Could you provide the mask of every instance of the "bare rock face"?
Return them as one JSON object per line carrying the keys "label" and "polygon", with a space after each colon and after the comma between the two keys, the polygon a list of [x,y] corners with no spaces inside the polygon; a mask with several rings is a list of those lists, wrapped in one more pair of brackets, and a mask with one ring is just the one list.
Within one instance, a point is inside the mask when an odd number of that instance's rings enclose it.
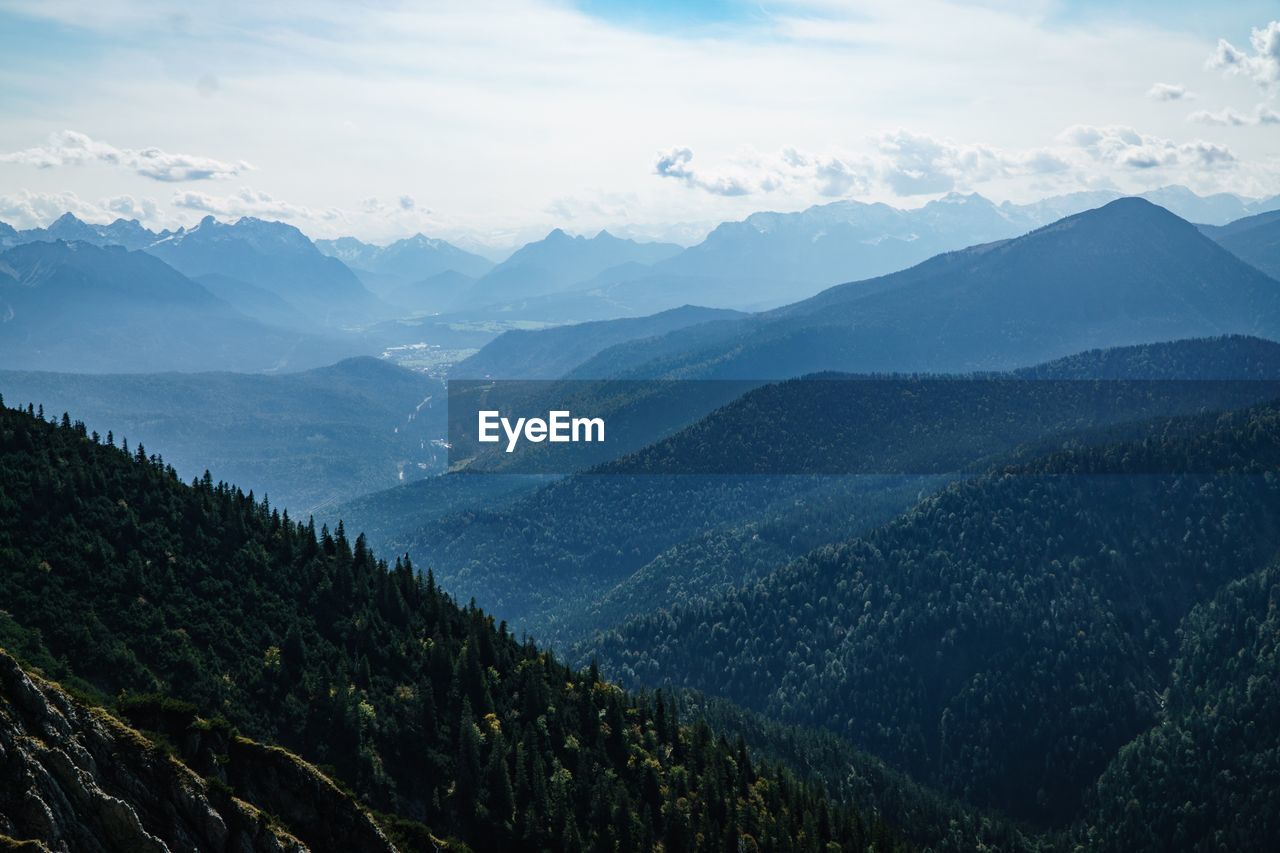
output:
{"label": "bare rock face", "polygon": [[[246,745],[241,751],[255,755],[254,768],[265,773],[242,798],[225,785],[207,782],[188,766],[106,712],[80,703],[55,685],[25,671],[15,660],[0,650],[0,849],[80,853],[156,853],[163,851],[214,851],[230,853],[285,853],[292,850],[395,851],[377,827],[360,807],[318,772],[281,750]],[[286,804],[307,825],[294,827],[277,809]],[[261,796],[271,804],[260,807],[249,800]]]}

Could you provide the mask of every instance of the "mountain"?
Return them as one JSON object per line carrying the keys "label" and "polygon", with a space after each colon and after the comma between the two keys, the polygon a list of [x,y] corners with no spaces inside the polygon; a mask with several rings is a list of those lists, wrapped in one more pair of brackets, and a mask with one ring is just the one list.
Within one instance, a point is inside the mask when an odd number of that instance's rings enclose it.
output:
{"label": "mountain", "polygon": [[881,275],[904,268],[946,250],[1008,237],[1025,230],[1021,221],[1006,216],[998,207],[979,195],[952,194],[913,210],[901,210],[888,205],[845,201],[812,207],[798,213],[757,213],[740,222],[723,222],[701,243],[654,267],[660,273],[742,278],[751,281],[801,283],[817,288],[838,282]]}
{"label": "mountain", "polygon": [[339,260],[323,255],[309,239],[293,226],[244,216],[234,223],[220,223],[209,215],[190,230],[182,231],[149,245],[146,250],[187,276],[220,275],[268,290],[296,308],[317,324],[337,327],[362,324],[395,313],[363,286],[355,275]]}
{"label": "mountain", "polygon": [[558,378],[607,347],[627,341],[659,335],[674,330],[711,321],[743,316],[737,312],[686,305],[647,317],[599,321],[535,330],[511,330],[505,332],[474,355],[456,365],[451,372],[451,376],[465,378],[540,379]]}
{"label": "mountain", "polygon": [[438,314],[453,310],[466,301],[476,279],[463,273],[447,269],[423,279],[383,287],[380,292],[388,303],[419,313]]}
{"label": "mountain", "polygon": [[478,280],[470,300],[472,306],[480,306],[567,290],[613,267],[630,263],[650,265],[681,252],[683,247],[665,243],[643,243],[615,237],[604,230],[593,237],[571,236],[557,227],[542,240],[526,244]]}
{"label": "mountain", "polygon": [[7,368],[91,372],[139,372],[163,368],[182,371],[221,369],[248,371],[314,366],[342,357],[344,345],[325,339],[266,326],[243,315],[199,285],[149,254],[112,247],[60,242],[30,242],[0,253],[0,359]]}
{"label": "mountain", "polygon": [[902,272],[827,289],[815,297],[763,314],[706,328],[679,330],[653,340],[625,343],[604,351],[575,370],[574,375],[772,378],[825,370],[858,372],[995,370],[1025,366],[1093,348],[1235,333],[1280,337],[1280,285],[1217,245],[1187,222],[1144,200],[1128,198],[1056,222],[1022,237],[944,254]]}
{"label": "mountain", "polygon": [[217,273],[196,276],[193,280],[203,286],[218,298],[226,302],[241,313],[267,324],[300,331],[310,331],[314,324],[302,312],[275,293],[265,288]]}
{"label": "mountain", "polygon": [[1280,281],[1280,211],[1273,211],[1241,219],[1223,226],[1213,227],[1205,226],[1200,229],[1226,249],[1270,276]]}
{"label": "mountain", "polygon": [[[877,817],[825,797],[821,783],[802,780],[721,736],[660,694],[630,695],[599,679],[594,670],[573,671],[473,606],[464,609],[405,561],[391,567],[372,559],[363,538],[298,523],[226,484],[183,485],[163,464],[96,443],[79,424],[51,425],[23,412],[0,408],[0,473],[5,503],[0,530],[9,569],[0,574],[0,635],[11,653],[111,705],[172,749],[172,760],[151,762],[140,782],[179,776],[190,782],[184,803],[199,811],[202,792],[263,802],[284,825],[318,833],[342,818],[348,789],[401,850],[648,849],[707,849],[698,837],[716,839],[716,848],[906,850],[907,844]],[[67,784],[89,788],[94,766],[127,782],[135,763],[110,751],[87,755],[76,750],[75,728],[39,733],[67,755],[50,759]],[[167,788],[134,786],[97,811],[107,831],[126,825],[129,806],[169,794]],[[41,723],[38,700],[17,691],[28,732]],[[201,785],[173,763],[185,758],[214,777]],[[41,834],[57,830],[26,809],[17,818]],[[145,760],[149,747],[142,738],[127,737],[123,748]],[[280,746],[260,750],[228,735],[234,726],[244,738]],[[301,780],[315,789],[291,800],[289,790]],[[294,809],[311,808],[311,819],[293,824]],[[343,787],[326,784],[309,763]]]}
{"label": "mountain", "polygon": [[[642,315],[691,301],[715,307],[762,310],[804,298],[836,283],[871,278],[904,269],[940,253],[1017,236],[1070,215],[1103,206],[1122,197],[1115,191],[1087,191],[1052,197],[1028,204],[994,203],[977,194],[952,193],[913,210],[842,200],[789,213],[757,212],[741,221],[721,223],[700,243],[672,257],[650,265],[612,267],[553,299],[541,297],[508,306],[523,317],[556,320]],[[1280,205],[1276,200],[1258,201],[1227,194],[1202,197],[1184,187],[1172,186],[1139,195],[1191,221],[1219,223]]]}
{"label": "mountain", "polygon": [[[368,813],[320,772],[283,750],[269,748],[239,736],[222,720],[201,720],[179,703],[151,703],[155,710],[181,721],[170,733],[182,746],[180,759],[167,738],[152,740],[109,712],[68,694],[61,687],[25,669],[0,649],[0,746],[7,761],[0,785],[0,841],[7,850],[139,850],[350,851],[394,853],[395,849]],[[146,705],[134,702],[135,714]]]}
{"label": "mountain", "polygon": [[316,241],[317,248],[326,255],[337,258],[353,270],[371,290],[388,301],[398,304],[391,296],[391,291],[398,287],[425,280],[450,272],[473,279],[484,275],[495,265],[489,260],[459,248],[443,240],[426,237],[420,233],[384,246],[371,245],[350,237]]}
{"label": "mountain", "polygon": [[1152,422],[1114,443],[1094,447],[1068,442],[1044,456],[948,487],[873,533],[818,550],[719,600],[637,618],[582,651],[626,683],[682,685],[720,696],[790,722],[824,726],[914,777],[969,800],[1042,825],[1064,826],[1079,816],[1090,787],[1124,745],[1156,723],[1170,678],[1179,625],[1190,610],[1222,585],[1264,567],[1280,549],[1280,490],[1266,471],[1280,461],[1280,411],[1274,404],[1243,411]]}
{"label": "mountain", "polygon": [[367,356],[304,372],[273,375],[226,373],[147,373],[101,375],[0,371],[0,390],[10,402],[35,403],[51,414],[74,410],[94,430],[160,454],[187,482],[208,470],[217,478],[239,482],[302,517],[331,503],[424,477],[444,469],[444,450],[435,444],[445,436],[444,387],[438,380]]}

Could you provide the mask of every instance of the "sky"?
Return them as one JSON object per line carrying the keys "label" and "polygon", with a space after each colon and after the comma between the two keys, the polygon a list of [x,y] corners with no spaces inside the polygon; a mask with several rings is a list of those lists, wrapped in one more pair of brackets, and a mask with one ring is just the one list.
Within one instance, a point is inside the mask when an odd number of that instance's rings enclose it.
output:
{"label": "sky", "polygon": [[0,0],[0,219],[20,228],[42,225],[68,210],[92,222],[133,217],[154,228],[249,215],[291,222],[313,237],[354,236],[379,243],[420,232],[472,246],[508,247],[556,228],[693,242],[715,223],[761,210],[793,210],[844,199],[914,207],[954,190],[1021,202],[1083,189],[1141,190],[1169,184],[1262,197],[1280,194],[1280,17],[1274,3],[1099,2],[902,0],[737,2],[515,0],[452,2],[169,3],[164,0]]}

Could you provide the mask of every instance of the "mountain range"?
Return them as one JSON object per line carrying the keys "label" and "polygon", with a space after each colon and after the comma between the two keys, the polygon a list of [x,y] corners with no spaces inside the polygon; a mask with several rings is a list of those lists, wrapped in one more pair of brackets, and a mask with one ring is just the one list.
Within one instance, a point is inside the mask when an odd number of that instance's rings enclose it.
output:
{"label": "mountain range", "polygon": [[387,303],[415,312],[438,313],[456,308],[468,298],[471,284],[494,267],[493,262],[437,238],[430,238],[420,233],[384,246],[371,245],[351,237],[316,241],[317,248],[323,253],[344,262],[367,287]]}
{"label": "mountain range", "polygon": [[861,372],[902,371],[960,372],[1021,367],[1088,349],[1230,333],[1280,335],[1280,289],[1276,281],[1243,261],[1170,212],[1141,199],[1127,198],[1072,216],[1019,237],[947,253],[898,273],[834,287],[806,300],[745,318],[674,331],[658,338],[625,343],[605,350],[570,373],[578,377],[774,378],[825,370]]}
{"label": "mountain range", "polygon": [[592,237],[572,236],[557,227],[542,239],[523,246],[477,281],[469,301],[472,306],[496,305],[508,300],[542,296],[566,290],[609,269],[628,264],[637,264],[645,267],[681,253],[683,247],[666,243],[643,243],[615,237],[604,230]]}
{"label": "mountain range", "polygon": [[292,306],[310,321],[321,327],[359,325],[374,319],[384,319],[394,315],[394,310],[377,299],[343,263],[323,255],[309,239],[293,226],[246,217],[232,224],[220,223],[209,215],[193,228],[167,236],[146,247],[147,251],[189,277],[218,276],[266,290]]}
{"label": "mountain range", "polygon": [[7,368],[52,370],[87,373],[155,371],[159,366],[173,370],[228,369],[250,371],[319,366],[349,353],[342,344],[326,337],[267,325],[251,318],[151,254],[112,245],[101,247],[86,242],[25,242],[0,254],[0,359]]}
{"label": "mountain range", "polygon": [[[496,264],[437,238],[417,235],[379,247],[350,237],[312,242],[291,226],[248,218],[226,224],[207,218],[194,228],[152,233],[134,220],[119,219],[108,225],[88,224],[67,213],[46,228],[21,231],[0,226],[0,247],[60,239],[151,251],[254,319],[299,330],[359,325],[405,313],[454,315],[460,321],[491,319],[561,323],[648,315],[690,303],[711,307],[756,310],[796,301],[837,283],[867,279],[900,270],[944,252],[1017,236],[1061,218],[1109,203],[1121,195],[1112,191],[1090,191],[1049,198],[1031,204],[994,203],[978,195],[954,193],[911,210],[844,200],[792,213],[756,213],[739,222],[724,222],[691,248],[616,238],[605,230],[590,238],[555,230]],[[1280,208],[1280,199],[1250,200],[1226,193],[1204,197],[1174,185],[1141,195],[1209,231],[1229,221]]]}
{"label": "mountain range", "polygon": [[[951,194],[912,210],[852,201],[833,202],[792,213],[759,212],[741,221],[721,223],[699,243],[665,259],[603,268],[560,294],[539,297],[533,288],[508,296],[505,308],[539,319],[578,320],[652,313],[688,301],[707,306],[754,310],[772,307],[807,297],[830,285],[875,277],[909,267],[938,254],[981,243],[1015,237],[1070,215],[1099,207],[1123,197],[1115,191],[1090,191],[1049,198],[1029,204],[994,203],[977,194]],[[1215,225],[1280,207],[1280,197],[1254,201],[1229,194],[1202,197],[1184,187],[1170,186],[1138,195],[1192,222]]]}

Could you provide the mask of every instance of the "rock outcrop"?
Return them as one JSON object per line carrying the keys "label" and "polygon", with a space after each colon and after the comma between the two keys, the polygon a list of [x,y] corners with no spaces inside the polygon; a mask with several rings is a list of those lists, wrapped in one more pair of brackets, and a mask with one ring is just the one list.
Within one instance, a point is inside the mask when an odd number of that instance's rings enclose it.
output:
{"label": "rock outcrop", "polygon": [[0,651],[0,850],[64,851],[71,853],[145,853],[149,851],[214,851],[230,853],[280,853],[311,850],[395,852],[393,847],[361,807],[315,769],[282,750],[236,741],[234,751],[245,766],[232,775],[254,780],[243,792],[214,777],[203,778],[183,761],[105,711],[76,700],[54,684],[24,670],[13,658]]}

